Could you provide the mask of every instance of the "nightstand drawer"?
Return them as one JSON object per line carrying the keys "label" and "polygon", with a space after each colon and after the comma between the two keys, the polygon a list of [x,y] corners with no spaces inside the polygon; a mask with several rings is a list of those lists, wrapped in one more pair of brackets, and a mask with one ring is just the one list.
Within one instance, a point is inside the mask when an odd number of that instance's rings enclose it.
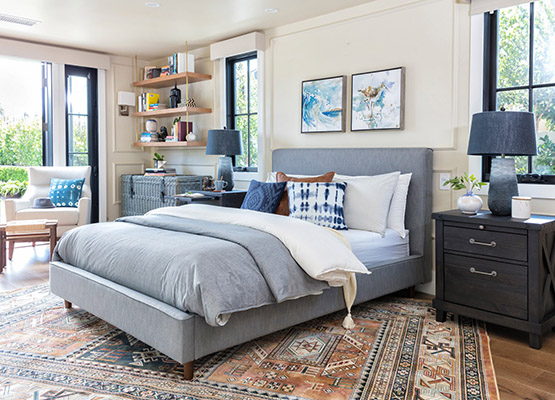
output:
{"label": "nightstand drawer", "polygon": [[518,261],[527,261],[527,235],[522,235],[511,233],[506,233],[483,230],[448,226],[444,226],[444,249],[447,250],[461,251],[478,255],[484,255],[508,259]]}
{"label": "nightstand drawer", "polygon": [[449,254],[445,254],[444,261],[445,300],[451,302],[513,317],[526,320],[528,312],[527,297],[527,288],[528,284],[526,267],[510,264],[491,261],[473,257],[468,257]]}

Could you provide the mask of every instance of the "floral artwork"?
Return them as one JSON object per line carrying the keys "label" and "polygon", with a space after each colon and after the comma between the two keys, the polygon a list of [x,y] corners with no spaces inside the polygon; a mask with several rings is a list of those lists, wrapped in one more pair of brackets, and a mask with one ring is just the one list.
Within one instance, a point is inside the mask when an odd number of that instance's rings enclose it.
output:
{"label": "floral artwork", "polygon": [[357,74],[352,75],[351,131],[367,130],[404,129],[404,67],[373,72]]}
{"label": "floral artwork", "polygon": [[304,133],[327,132],[345,132],[345,109],[346,87],[346,76],[340,76],[338,77],[326,78],[302,82],[302,99],[301,132]]}

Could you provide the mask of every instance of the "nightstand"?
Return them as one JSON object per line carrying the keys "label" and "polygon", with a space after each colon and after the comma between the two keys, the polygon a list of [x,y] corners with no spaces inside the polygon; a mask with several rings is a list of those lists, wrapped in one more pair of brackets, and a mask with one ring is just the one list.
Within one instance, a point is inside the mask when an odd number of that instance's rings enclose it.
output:
{"label": "nightstand", "polygon": [[496,216],[487,211],[482,211],[475,215],[466,215],[457,210],[431,214],[436,226],[436,297],[433,304],[437,311],[437,321],[445,321],[447,311],[528,332],[530,347],[541,349],[543,334],[555,327],[555,216],[533,215],[528,221]]}
{"label": "nightstand", "polygon": [[200,204],[207,204],[225,207],[240,208],[247,192],[246,190],[237,190],[216,192],[214,191],[200,191],[194,190],[190,193],[198,193],[204,195],[201,197],[195,197],[173,196],[172,197],[182,204],[189,204],[193,203]]}

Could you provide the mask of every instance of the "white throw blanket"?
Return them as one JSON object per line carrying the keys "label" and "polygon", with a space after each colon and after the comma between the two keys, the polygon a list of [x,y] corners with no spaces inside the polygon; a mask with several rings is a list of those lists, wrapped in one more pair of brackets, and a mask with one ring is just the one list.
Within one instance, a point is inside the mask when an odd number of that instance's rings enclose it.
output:
{"label": "white throw blanket", "polygon": [[[325,281],[331,286],[343,286],[344,294],[350,318],[350,310],[356,295],[356,281],[353,274],[358,273],[371,274],[368,270],[352,252],[339,236],[328,230],[308,222],[284,216],[241,209],[192,204],[186,206],[161,208],[151,211],[146,215],[167,215],[211,222],[233,224],[253,228],[269,233],[276,237],[286,246],[297,263],[308,275],[315,279]],[[345,320],[344,327],[351,330],[354,326],[352,321]]]}

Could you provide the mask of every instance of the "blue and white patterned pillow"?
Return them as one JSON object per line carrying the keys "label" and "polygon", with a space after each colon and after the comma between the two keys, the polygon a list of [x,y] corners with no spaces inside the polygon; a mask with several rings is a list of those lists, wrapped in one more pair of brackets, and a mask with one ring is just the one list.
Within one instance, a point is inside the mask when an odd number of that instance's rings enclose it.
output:
{"label": "blue and white patterned pillow", "polygon": [[49,196],[53,203],[57,207],[78,207],[78,203],[81,195],[85,179],[66,180],[57,178],[51,178]]}
{"label": "blue and white patterned pillow", "polygon": [[285,189],[286,182],[274,183],[266,183],[252,180],[249,186],[247,193],[241,206],[242,209],[249,209],[251,210],[269,213],[275,213],[277,207]]}
{"label": "blue and white patterned pillow", "polygon": [[290,216],[296,218],[310,222],[320,226],[327,227],[338,230],[344,230],[348,229],[344,217],[344,199],[346,187],[346,183],[332,182],[328,183],[320,182],[287,182],[287,189],[289,200]]}

